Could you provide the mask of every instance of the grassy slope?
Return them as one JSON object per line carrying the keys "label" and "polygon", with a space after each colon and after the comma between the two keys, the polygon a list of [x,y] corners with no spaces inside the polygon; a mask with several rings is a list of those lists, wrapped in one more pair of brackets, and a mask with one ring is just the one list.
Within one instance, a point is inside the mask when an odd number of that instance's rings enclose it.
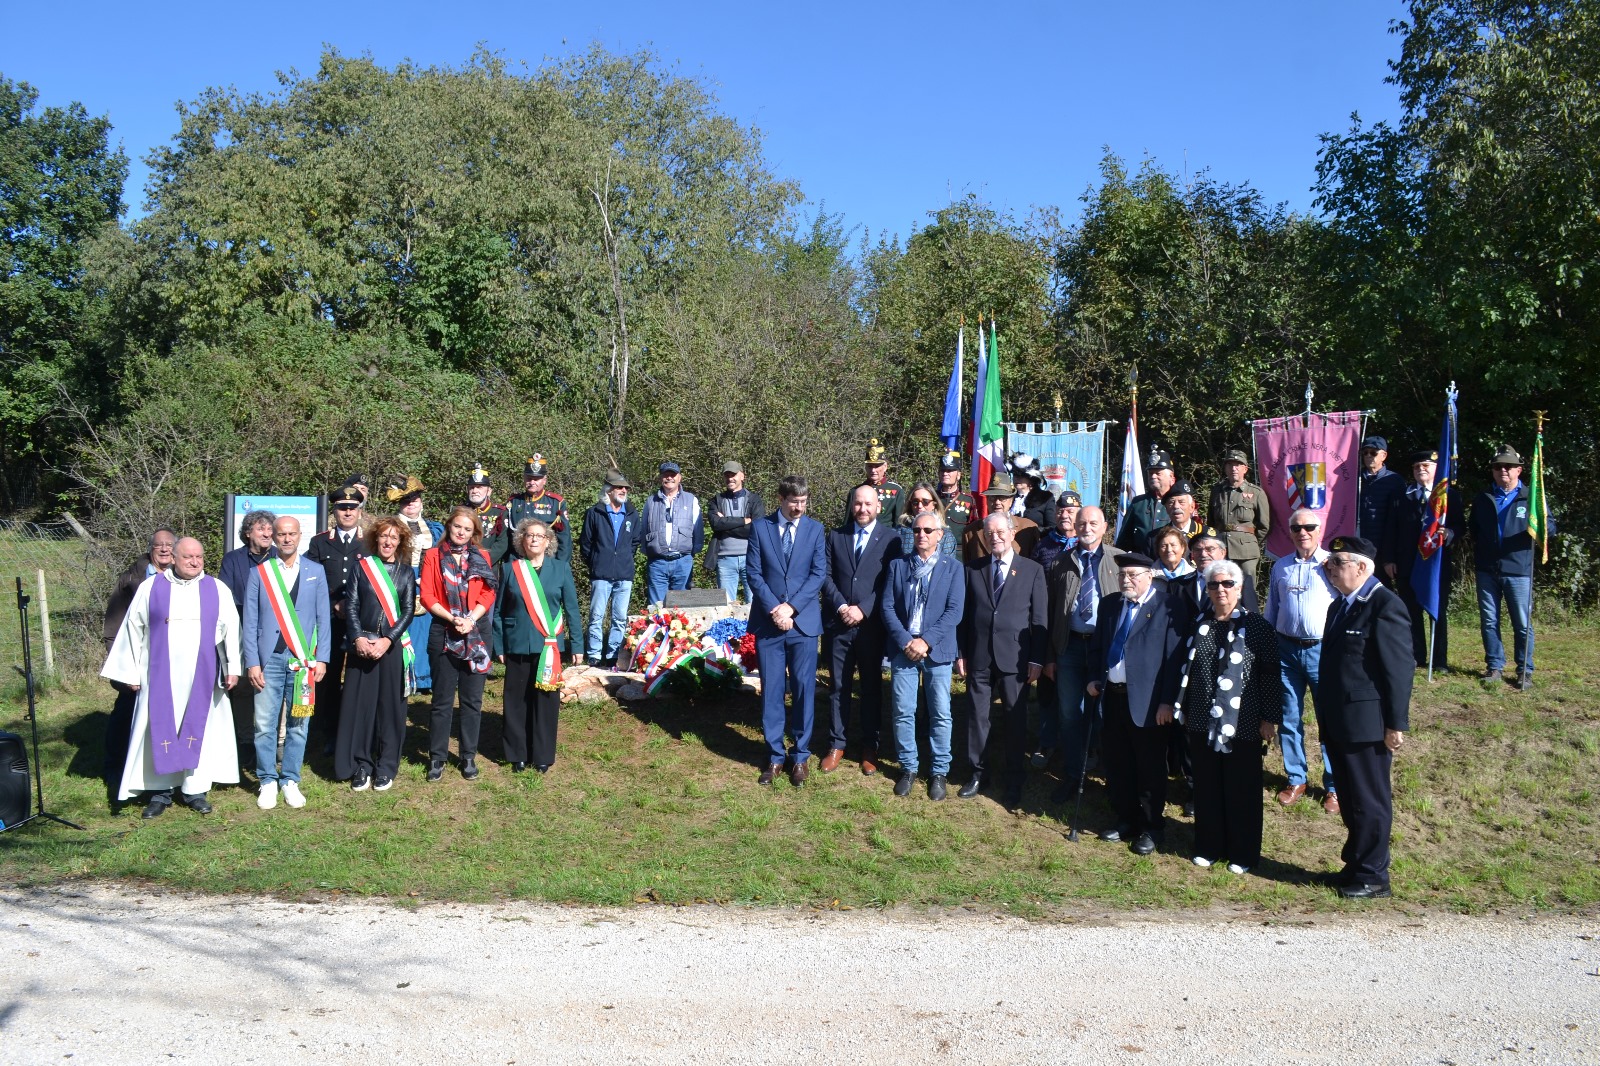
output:
{"label": "grassy slope", "polygon": [[[1274,910],[1340,906],[1329,889],[1309,884],[1308,874],[1337,868],[1343,828],[1311,801],[1285,812],[1270,797],[1284,783],[1276,754],[1269,758],[1265,854],[1259,875],[1242,878],[1188,864],[1189,824],[1174,817],[1167,853],[1144,859],[1087,835],[1077,844],[1064,841],[1064,814],[1046,803],[1054,778],[1035,773],[1021,818],[985,799],[931,804],[920,787],[908,801],[892,797],[889,777],[862,778],[853,762],[797,791],[784,784],[765,791],[753,784],[762,751],[755,701],[569,706],[563,713],[560,763],[545,779],[490,763],[476,784],[452,772],[436,786],[423,781],[426,707],[414,702],[407,760],[393,792],[357,794],[327,779],[329,760],[313,759],[307,810],[260,812],[245,789],[215,789],[216,815],[203,819],[181,808],[143,824],[136,808],[110,816],[97,772],[109,690],[81,681],[72,692],[52,692],[42,703],[47,798],[53,811],[87,825],[85,834],[42,824],[0,836],[0,878],[35,883],[78,877],[146,879],[205,891],[314,892],[473,900],[509,897],[615,905],[638,899],[824,905],[977,904],[1039,912],[1065,905],[1191,908],[1241,904]],[[1419,686],[1412,740],[1396,763],[1395,891],[1404,902],[1469,911],[1513,905],[1585,909],[1600,901],[1600,697],[1600,633],[1588,625],[1539,633],[1539,687],[1531,694],[1486,690],[1468,675]],[[1103,790],[1092,781],[1083,823],[1107,824]],[[0,706],[0,723],[19,730],[22,712],[12,692]],[[486,716],[482,750],[499,754],[499,718]],[[1472,649],[1471,632],[1460,632],[1459,648]],[[499,708],[493,683],[486,707]]]}

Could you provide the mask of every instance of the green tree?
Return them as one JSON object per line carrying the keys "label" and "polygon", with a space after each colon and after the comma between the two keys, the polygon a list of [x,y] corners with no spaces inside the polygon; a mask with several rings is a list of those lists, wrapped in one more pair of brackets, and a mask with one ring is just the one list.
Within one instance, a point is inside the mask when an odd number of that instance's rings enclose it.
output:
{"label": "green tree", "polygon": [[59,453],[64,431],[52,420],[65,396],[101,410],[103,367],[84,325],[93,296],[84,286],[84,243],[118,217],[127,166],[125,155],[107,144],[111,124],[104,118],[91,118],[80,104],[39,109],[36,88],[0,76],[0,507],[13,508],[35,502],[46,483],[47,463]]}

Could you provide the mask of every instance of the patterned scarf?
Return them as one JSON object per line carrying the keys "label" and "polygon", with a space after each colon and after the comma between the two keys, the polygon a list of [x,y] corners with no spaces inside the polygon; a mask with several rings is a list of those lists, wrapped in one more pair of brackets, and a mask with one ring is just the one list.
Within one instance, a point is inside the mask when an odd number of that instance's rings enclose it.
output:
{"label": "patterned scarf", "polygon": [[[1208,679],[1215,678],[1211,687],[1207,744],[1218,753],[1229,753],[1237,728],[1245,681],[1246,665],[1245,642],[1240,621],[1246,612],[1237,608],[1224,620],[1208,618],[1200,623],[1188,642],[1187,658],[1175,708],[1176,721],[1185,722],[1184,709],[1192,672],[1197,680],[1197,691]],[[1197,663],[1197,650],[1209,650],[1215,648],[1215,658]]]}
{"label": "patterned scarf", "polygon": [[[445,544],[439,554],[441,573],[446,599],[453,617],[462,618],[469,616],[471,612],[468,596],[471,581],[478,578],[491,592],[495,587],[494,575],[480,552],[468,545],[457,551],[454,545]],[[454,658],[465,663],[476,673],[488,673],[492,657],[478,629],[475,625],[465,635],[450,631],[445,639],[445,651]]]}

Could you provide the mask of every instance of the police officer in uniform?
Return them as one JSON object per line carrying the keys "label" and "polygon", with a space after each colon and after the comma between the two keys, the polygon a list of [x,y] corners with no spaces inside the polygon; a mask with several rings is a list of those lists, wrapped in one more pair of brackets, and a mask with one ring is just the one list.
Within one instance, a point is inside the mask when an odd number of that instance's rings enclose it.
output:
{"label": "police officer in uniform", "polygon": [[548,480],[548,463],[541,454],[535,453],[525,464],[524,473],[525,491],[512,497],[507,506],[508,523],[512,530],[524,519],[535,518],[547,524],[556,539],[553,557],[570,564],[572,552],[570,521],[566,504],[561,495],[546,491]]}
{"label": "police officer in uniform", "polygon": [[958,536],[965,530],[976,508],[972,495],[960,489],[962,469],[960,452],[947,449],[940,458],[937,491],[938,497],[945,510],[945,524],[947,529],[954,530]]}
{"label": "police officer in uniform", "polygon": [[[887,478],[888,465],[885,449],[877,438],[871,438],[868,444],[864,458],[865,482],[872,485],[878,492],[881,509],[879,520],[891,528],[897,525],[905,507],[905,492],[901,485]],[[850,504],[848,495],[845,502],[846,524],[853,521],[849,514]]]}
{"label": "police officer in uniform", "polygon": [[481,463],[476,463],[469,476],[466,503],[475,510],[483,529],[482,546],[489,556],[491,565],[497,565],[509,551],[511,525],[507,508],[493,502],[493,488],[490,476]]}
{"label": "police officer in uniform", "polygon": [[363,498],[356,486],[344,486],[329,493],[329,502],[334,515],[334,527],[311,538],[303,557],[320,564],[326,572],[330,610],[330,655],[323,679],[317,685],[315,722],[325,739],[325,754],[331,754],[342,701],[342,683],[346,652],[345,594],[349,582],[354,580],[360,558],[367,553],[361,525]]}
{"label": "police officer in uniform", "polygon": [[1227,558],[1238,565],[1248,578],[1253,576],[1261,555],[1261,546],[1270,530],[1271,520],[1267,497],[1261,487],[1247,480],[1249,462],[1245,453],[1237,449],[1231,449],[1224,453],[1220,463],[1222,479],[1211,491],[1207,513],[1207,525],[1223,531]]}
{"label": "police officer in uniform", "polygon": [[1152,447],[1147,458],[1149,490],[1133,498],[1114,546],[1126,552],[1142,554],[1148,551],[1151,534],[1170,523],[1170,517],[1162,499],[1175,483],[1175,472],[1169,453]]}

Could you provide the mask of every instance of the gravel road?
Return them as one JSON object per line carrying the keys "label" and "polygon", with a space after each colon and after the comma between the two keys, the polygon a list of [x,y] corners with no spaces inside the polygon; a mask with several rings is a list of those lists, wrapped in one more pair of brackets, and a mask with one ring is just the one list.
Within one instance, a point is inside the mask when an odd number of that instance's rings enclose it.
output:
{"label": "gravel road", "polygon": [[480,906],[192,897],[103,887],[0,891],[0,1061],[7,1063],[455,1062],[464,1064],[784,1061],[1030,1063],[1600,1063],[1600,917],[1474,918],[1382,912],[1263,920],[1261,915],[1096,916],[1042,923],[986,914],[773,911],[705,907],[604,910],[513,904]]}

